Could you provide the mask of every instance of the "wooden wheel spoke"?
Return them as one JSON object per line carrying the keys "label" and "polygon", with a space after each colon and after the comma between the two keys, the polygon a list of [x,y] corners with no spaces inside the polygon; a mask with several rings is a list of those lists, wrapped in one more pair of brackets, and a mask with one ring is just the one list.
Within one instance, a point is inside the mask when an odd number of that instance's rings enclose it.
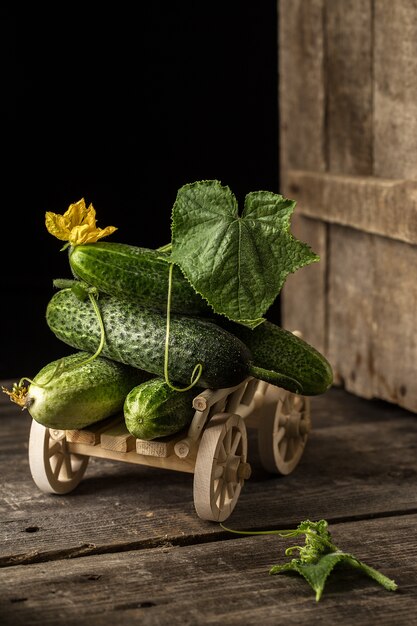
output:
{"label": "wooden wheel spoke", "polygon": [[215,491],[214,495],[213,502],[215,502],[219,510],[223,507],[225,500],[225,493],[226,487],[223,479],[221,479],[218,484]]}
{"label": "wooden wheel spoke", "polygon": [[300,436],[300,424],[302,417],[301,413],[297,411],[293,411],[290,415],[288,421],[286,429],[287,430],[287,434],[289,438],[295,438]]}
{"label": "wooden wheel spoke", "polygon": [[222,492],[223,488],[224,482],[223,478],[219,478],[215,487],[213,495],[214,497],[214,501],[217,502]]}
{"label": "wooden wheel spoke", "polygon": [[217,461],[220,464],[225,463],[227,458],[228,454],[223,441],[221,444],[218,452]]}
{"label": "wooden wheel spoke", "polygon": [[64,465],[63,467],[65,475],[68,480],[72,478],[74,472],[72,467],[71,456],[68,454],[66,454],[64,460]]}
{"label": "wooden wheel spoke", "polygon": [[286,429],[283,425],[273,432],[273,436],[274,440],[277,444],[279,444],[285,436],[286,432]]}
{"label": "wooden wheel spoke", "polygon": [[287,448],[285,460],[287,461],[291,459],[293,457],[295,449],[295,441],[293,438],[289,438]]}
{"label": "wooden wheel spoke", "polygon": [[279,450],[281,455],[284,460],[286,459],[286,456],[288,444],[288,440],[287,438],[283,438],[281,442],[280,441]]}
{"label": "wooden wheel spoke", "polygon": [[50,458],[62,452],[62,447],[60,443],[61,442],[56,441],[51,445],[50,446],[48,450],[48,457]]}
{"label": "wooden wheel spoke", "polygon": [[230,428],[226,430],[226,433],[224,439],[224,445],[226,452],[227,450],[227,454],[229,453],[231,449],[232,437],[232,428]]}
{"label": "wooden wheel spoke", "polygon": [[220,464],[216,464],[214,467],[213,474],[213,480],[217,480],[221,478],[223,476],[224,472],[224,466]]}
{"label": "wooden wheel spoke", "polygon": [[280,427],[284,427],[285,428],[287,424],[289,419],[289,415],[285,413],[281,413],[283,414],[279,414],[278,418],[276,420],[276,425]]}
{"label": "wooden wheel spoke", "polygon": [[275,415],[280,416],[284,413],[283,406],[284,408],[284,401],[281,397],[276,403],[275,408]]}
{"label": "wooden wheel spoke", "polygon": [[234,483],[228,482],[225,487],[225,489],[227,496],[229,500],[233,499],[236,487],[236,483]]}
{"label": "wooden wheel spoke", "polygon": [[53,474],[57,479],[59,476],[64,460],[64,456],[61,454],[56,454],[55,456],[54,454],[55,460],[53,468]]}
{"label": "wooden wheel spoke", "polygon": [[230,450],[231,455],[232,454],[236,454],[237,449],[242,439],[242,435],[240,431],[236,430],[234,435],[233,438]]}
{"label": "wooden wheel spoke", "polygon": [[223,482],[223,487],[220,496],[219,508],[221,509],[225,506],[228,499],[228,484],[227,482]]}

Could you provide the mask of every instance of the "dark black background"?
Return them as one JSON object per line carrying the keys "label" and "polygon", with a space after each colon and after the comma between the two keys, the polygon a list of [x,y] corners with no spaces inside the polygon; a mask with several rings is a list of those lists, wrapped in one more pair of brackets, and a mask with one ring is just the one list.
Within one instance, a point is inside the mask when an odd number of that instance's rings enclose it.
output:
{"label": "dark black background", "polygon": [[[15,11],[1,10],[1,43],[3,64],[3,95],[1,102],[3,168],[1,198],[1,329],[0,378],[32,376],[49,361],[73,351],[55,338],[45,324],[45,308],[54,291],[52,279],[70,276],[66,253],[60,251],[62,243],[47,233],[44,224],[45,211],[64,213],[70,204],[82,198],[96,208],[98,226],[115,225],[119,229],[108,239],[148,247],[160,246],[170,241],[170,215],[177,191],[183,184],[204,179],[216,179],[233,190],[241,207],[246,193],[262,189],[279,193],[278,160],[278,104],[277,11],[276,0],[197,1],[132,3],[131,9],[114,6],[87,12],[69,4],[55,3],[47,10],[37,6]],[[279,299],[267,315],[279,324]]]}

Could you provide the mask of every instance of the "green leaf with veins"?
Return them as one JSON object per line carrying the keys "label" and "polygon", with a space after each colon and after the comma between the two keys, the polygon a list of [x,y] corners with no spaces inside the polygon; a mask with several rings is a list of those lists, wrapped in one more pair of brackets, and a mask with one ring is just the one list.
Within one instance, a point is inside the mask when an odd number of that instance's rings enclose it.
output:
{"label": "green leaf with veins", "polygon": [[296,572],[303,576],[316,593],[316,601],[320,601],[327,578],[337,564],[346,564],[359,570],[373,579],[388,590],[395,591],[398,587],[394,580],[387,577],[377,570],[369,566],[352,555],[342,551],[333,544],[331,535],[327,529],[328,524],[325,519],[318,522],[304,521],[294,530],[248,532],[232,530],[220,524],[223,529],[239,534],[253,535],[270,534],[277,534],[282,537],[293,537],[305,534],[305,546],[291,546],[284,552],[288,556],[298,550],[299,556],[286,563],[272,566],[269,571],[270,574]]}
{"label": "green leaf with veins", "polygon": [[302,267],[320,259],[306,244],[295,238],[290,231],[290,218],[295,206],[295,202],[268,191],[252,192],[246,195],[243,211],[239,215],[237,201],[230,188],[215,180],[206,180],[184,185],[179,189],[172,211],[172,237],[171,260],[179,266],[196,291],[208,301],[216,313],[221,314],[234,321],[253,327],[264,321],[264,316],[279,294],[288,275]]}
{"label": "green leaf with veins", "polygon": [[301,559],[293,559],[288,563],[271,567],[270,574],[274,574],[292,571],[295,571],[302,575],[316,593],[316,600],[319,601],[323,592],[326,580],[333,569],[337,564],[346,564],[358,568],[371,577],[388,590],[395,590],[397,587],[396,583],[376,570],[368,566],[351,555],[343,552],[338,551],[328,553],[321,556],[313,563],[306,562]]}

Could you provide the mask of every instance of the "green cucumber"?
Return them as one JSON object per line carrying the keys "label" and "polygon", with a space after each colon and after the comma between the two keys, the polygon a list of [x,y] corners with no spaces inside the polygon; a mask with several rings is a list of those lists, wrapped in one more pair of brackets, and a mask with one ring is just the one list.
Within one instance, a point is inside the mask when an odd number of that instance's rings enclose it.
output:
{"label": "green cucumber", "polygon": [[121,411],[126,397],[131,389],[150,378],[149,373],[110,360],[100,356],[88,362],[85,361],[92,355],[86,352],[77,352],[50,363],[41,369],[30,383],[21,406],[27,409],[33,419],[46,427],[58,429],[81,429]]}
{"label": "green cucumber", "polygon": [[163,378],[155,377],[133,388],[126,397],[123,410],[127,429],[134,436],[141,439],[150,440],[175,434],[180,431],[191,422],[195,412],[192,403],[196,394],[195,390],[179,391],[174,390],[167,384]]}
{"label": "green cucumber", "polygon": [[267,320],[253,329],[226,320],[222,320],[218,316],[217,321],[224,328],[242,340],[248,347],[256,364],[264,368],[281,372],[290,377],[295,379],[301,384],[303,395],[318,395],[323,393],[333,384],[333,374],[331,365],[325,357],[316,349],[301,338],[289,331]]}
{"label": "green cucumber", "polygon": [[[131,299],[143,305],[166,311],[167,305],[169,263],[164,258],[169,259],[168,255],[159,251],[120,243],[104,242],[79,245],[69,249],[69,263],[74,276],[95,287],[101,292],[124,299]],[[193,288],[181,271],[179,267],[175,265],[173,269],[172,280],[171,311],[194,315],[209,315],[212,310],[207,303]]]}
{"label": "green cucumber", "polygon": [[[242,341],[218,325],[208,320],[180,314],[172,314],[170,318],[169,351],[169,379],[183,385],[189,385],[195,366],[201,364],[202,372],[195,386],[206,388],[227,388],[239,384],[249,375],[277,385],[288,384],[295,391],[301,392],[300,384],[276,372],[263,369],[252,363],[251,353]],[[165,348],[167,320],[164,312],[142,306],[132,302],[101,294],[97,300],[105,331],[105,338],[101,355],[160,376],[165,376]],[[46,319],[48,326],[58,339],[77,349],[95,352],[100,342],[101,334],[99,319],[90,300],[80,301],[70,289],[63,289],[53,295],[47,306]]]}

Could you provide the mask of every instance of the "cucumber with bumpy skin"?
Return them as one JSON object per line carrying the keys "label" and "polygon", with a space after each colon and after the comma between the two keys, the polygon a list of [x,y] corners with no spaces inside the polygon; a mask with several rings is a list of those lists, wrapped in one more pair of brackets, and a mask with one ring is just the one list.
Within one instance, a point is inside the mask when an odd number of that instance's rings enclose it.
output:
{"label": "cucumber with bumpy skin", "polygon": [[[252,360],[251,353],[243,342],[235,336],[209,320],[173,313],[170,318],[169,351],[169,379],[183,385],[189,385],[196,366],[200,364],[203,370],[195,386],[206,388],[227,388],[241,383],[245,378],[252,376],[297,392],[303,391],[298,382],[280,373],[259,368]],[[132,302],[101,294],[97,301],[105,331],[105,338],[102,350],[103,356],[144,370],[156,375],[165,376],[165,345],[167,320],[164,312],[144,307]],[[77,349],[94,352],[99,345],[101,334],[99,320],[91,302],[79,300],[70,289],[63,289],[52,296],[47,306],[46,319],[48,326],[58,339]]]}
{"label": "cucumber with bumpy skin", "polygon": [[[69,261],[72,272],[78,278],[102,292],[123,299],[131,299],[140,304],[166,311],[167,304],[169,263],[165,259],[169,258],[168,254],[155,250],[121,243],[103,242],[88,244],[82,244],[69,249]],[[178,266],[174,266],[172,276],[171,311],[194,315],[209,315],[212,310],[204,299],[196,292],[180,270]]]}
{"label": "cucumber with bumpy skin", "polygon": [[173,389],[161,377],[155,377],[133,388],[126,397],[123,410],[127,429],[134,436],[141,439],[150,440],[175,434],[180,431],[191,422],[195,412],[192,403],[196,394],[195,390],[177,391]]}
{"label": "cucumber with bumpy skin", "polygon": [[59,429],[81,429],[121,411],[126,397],[131,389],[150,378],[149,373],[137,369],[99,356],[91,361],[85,362],[91,355],[86,352],[79,352],[51,362],[41,369],[31,382],[20,404],[27,409],[33,419],[44,426]]}
{"label": "cucumber with bumpy skin", "polygon": [[267,320],[258,326],[252,329],[239,324],[222,319],[218,315],[217,320],[219,324],[242,340],[248,347],[256,364],[263,368],[284,372],[288,376],[294,378],[302,385],[303,395],[318,395],[323,393],[333,384],[333,373],[330,363],[321,353],[308,343],[293,333]]}

